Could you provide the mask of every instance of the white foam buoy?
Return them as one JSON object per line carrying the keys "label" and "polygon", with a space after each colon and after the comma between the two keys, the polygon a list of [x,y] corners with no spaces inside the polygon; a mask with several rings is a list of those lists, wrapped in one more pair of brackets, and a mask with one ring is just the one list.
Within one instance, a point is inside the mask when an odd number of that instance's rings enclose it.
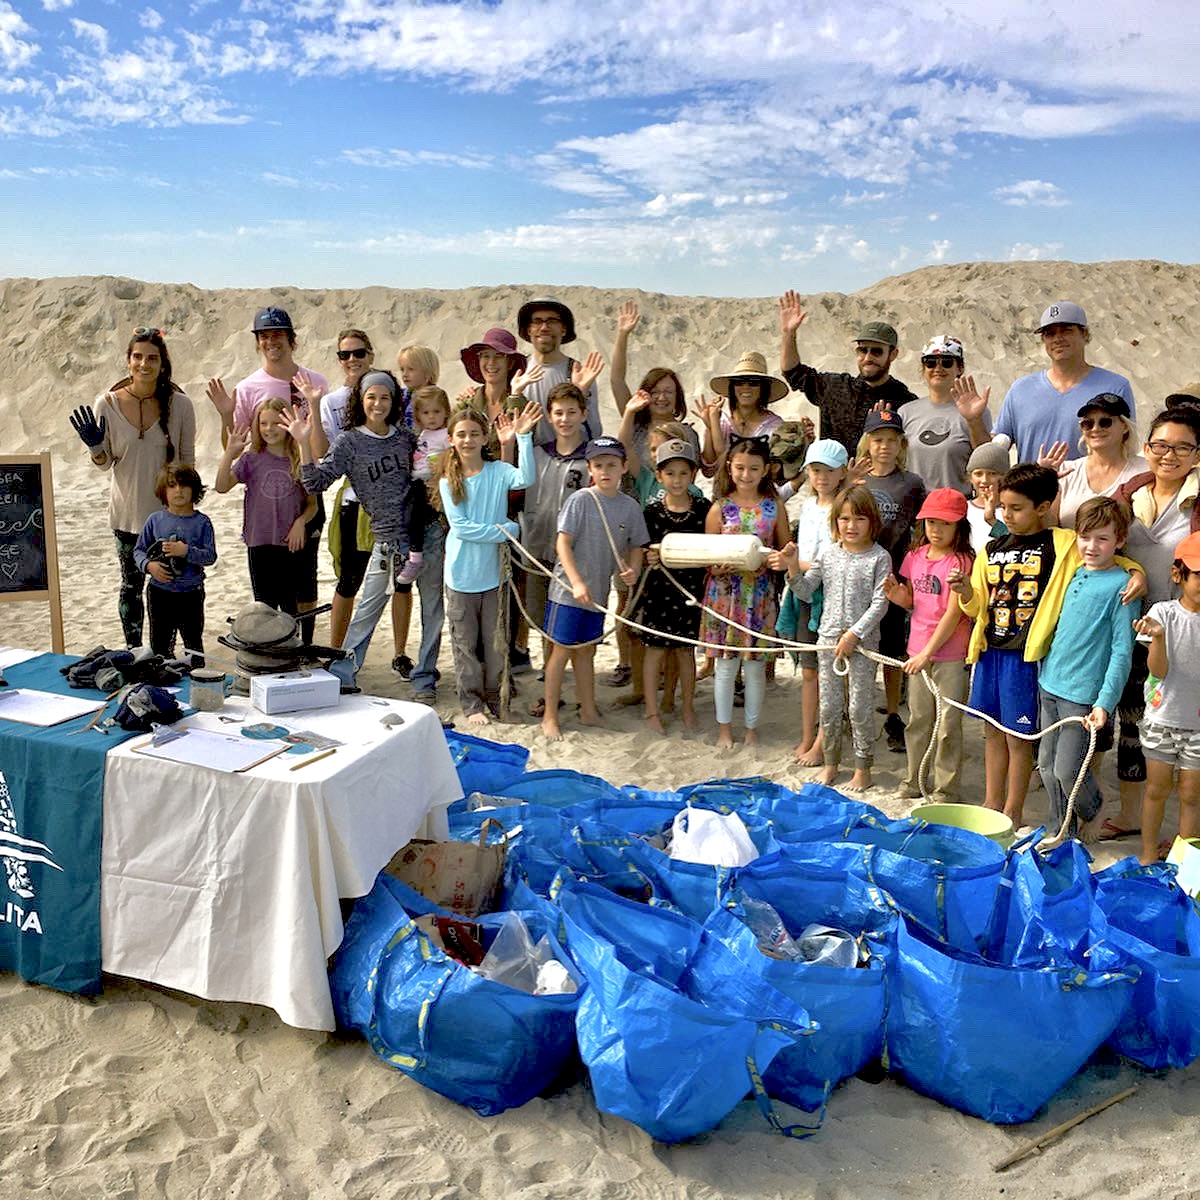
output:
{"label": "white foam buoy", "polygon": [[727,565],[748,573],[759,571],[765,563],[768,552],[756,534],[716,534],[670,533],[664,536],[659,547],[660,559],[665,566],[672,569],[709,567],[715,565]]}

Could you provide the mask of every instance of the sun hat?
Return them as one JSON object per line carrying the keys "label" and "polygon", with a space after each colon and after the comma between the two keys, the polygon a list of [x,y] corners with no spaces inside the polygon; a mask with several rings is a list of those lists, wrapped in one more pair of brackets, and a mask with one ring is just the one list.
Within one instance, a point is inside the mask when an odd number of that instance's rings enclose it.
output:
{"label": "sun hat", "polygon": [[869,322],[860,326],[852,339],[857,342],[873,342],[882,344],[892,348],[898,348],[898,337],[895,328],[890,324],[883,322]]}
{"label": "sun hat", "polygon": [[1063,324],[1076,325],[1086,329],[1088,325],[1086,314],[1082,306],[1070,301],[1063,300],[1054,302],[1043,311],[1039,324],[1034,332],[1041,333],[1048,326],[1056,324]]}
{"label": "sun hat", "polygon": [[773,403],[785,397],[789,391],[789,387],[783,380],[768,373],[765,357],[757,352],[745,352],[738,360],[733,371],[728,374],[715,376],[710,381],[710,388],[719,395],[729,398],[732,379],[757,379],[767,381],[771,384],[768,403]]}
{"label": "sun hat", "polygon": [[966,498],[961,491],[953,488],[938,488],[930,492],[926,497],[917,515],[917,519],[929,518],[954,523],[966,517],[968,511]]}
{"label": "sun hat", "polygon": [[818,439],[809,446],[804,458],[804,466],[818,465],[833,469],[841,468],[847,465],[849,457],[845,446],[840,442],[834,439]]}
{"label": "sun hat", "polygon": [[677,438],[673,438],[659,445],[655,452],[655,467],[662,467],[665,463],[677,459],[683,459],[693,466],[698,465],[698,456],[695,446],[689,441]]}
{"label": "sun hat", "polygon": [[1190,570],[1200,570],[1200,532],[1192,532],[1175,547],[1174,558],[1182,562]]}
{"label": "sun hat", "polygon": [[484,382],[479,366],[479,355],[483,350],[488,349],[502,353],[518,361],[518,369],[523,371],[527,364],[527,357],[518,351],[516,339],[511,332],[501,327],[494,327],[487,330],[480,341],[463,348],[460,352],[460,358],[469,377],[480,384]]}
{"label": "sun hat", "polygon": [[931,355],[950,355],[958,359],[961,364],[964,360],[964,349],[960,340],[952,335],[940,334],[930,339],[921,350],[921,358]]}
{"label": "sun hat", "polygon": [[259,310],[255,315],[252,327],[253,333],[275,330],[294,331],[292,321],[286,310],[272,306]]}
{"label": "sun hat", "polygon": [[891,429],[903,437],[903,426],[899,414],[891,408],[872,409],[867,415],[864,425],[863,434],[869,434],[884,429]]}
{"label": "sun hat", "polygon": [[1121,396],[1114,393],[1101,393],[1091,398],[1080,407],[1077,413],[1077,417],[1083,417],[1087,411],[1099,411],[1117,417],[1131,418],[1131,412],[1127,401]]}
{"label": "sun hat", "polygon": [[786,421],[779,425],[771,434],[770,447],[770,456],[781,464],[784,478],[788,481],[800,474],[804,467],[805,453],[809,444],[809,439],[801,423],[797,421]]}
{"label": "sun hat", "polygon": [[529,325],[533,312],[540,310],[549,310],[555,312],[561,319],[565,327],[565,332],[560,344],[567,344],[575,339],[576,333],[573,313],[567,305],[551,297],[539,297],[524,303],[519,309],[517,322],[519,335],[522,340],[529,341]]}
{"label": "sun hat", "polygon": [[584,457],[588,461],[600,456],[607,455],[617,456],[624,460],[627,456],[623,443],[615,437],[604,435],[588,442],[585,448]]}
{"label": "sun hat", "polygon": [[967,475],[976,470],[987,470],[1002,474],[1008,471],[1010,464],[1010,456],[1007,448],[996,443],[989,442],[976,447],[972,452],[967,463]]}

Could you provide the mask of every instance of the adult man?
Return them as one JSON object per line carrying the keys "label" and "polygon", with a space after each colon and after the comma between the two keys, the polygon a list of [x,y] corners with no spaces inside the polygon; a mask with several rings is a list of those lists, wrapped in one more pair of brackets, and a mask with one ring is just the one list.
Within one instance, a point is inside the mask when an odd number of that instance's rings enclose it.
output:
{"label": "adult man", "polygon": [[[573,341],[576,335],[574,317],[568,306],[554,298],[543,297],[526,302],[519,310],[517,323],[519,336],[533,346],[528,365],[539,364],[542,368],[541,378],[525,388],[525,399],[541,404],[546,410],[546,398],[554,387],[563,382],[573,382],[588,396],[588,413],[584,428],[584,442],[601,435],[602,425],[595,381],[605,365],[599,352],[590,352],[582,363],[572,359],[559,348]],[[534,434],[535,443],[540,445],[554,440],[557,435],[544,415]]]}
{"label": "adult man", "polygon": [[796,332],[807,317],[796,292],[790,289],[780,298],[781,372],[793,391],[804,391],[807,398],[820,412],[819,437],[839,440],[853,459],[869,411],[880,405],[896,410],[916,398],[908,388],[890,375],[890,367],[898,353],[898,340],[895,328],[883,322],[869,322],[859,327],[855,339],[858,374],[821,372],[801,363],[796,344]]}
{"label": "adult man", "polygon": [[[289,314],[280,307],[268,306],[255,313],[252,326],[256,347],[262,366],[237,383],[231,397],[220,378],[210,379],[205,393],[222,418],[221,440],[224,446],[233,427],[248,428],[258,405],[265,399],[276,396],[306,414],[311,403],[314,414],[319,413],[319,400],[329,389],[327,377],[298,364],[294,359],[295,331]],[[323,499],[318,497],[317,513],[307,525],[307,541],[303,552],[305,560],[300,572],[301,588],[298,606],[301,613],[315,607],[317,599],[317,552],[325,518]],[[305,642],[312,643],[314,618],[302,624]]]}
{"label": "adult man", "polygon": [[1051,364],[1047,370],[1020,377],[1011,386],[1003,402],[993,430],[994,439],[1001,435],[1016,445],[1018,462],[1035,462],[1043,448],[1048,451],[1054,442],[1064,442],[1068,447],[1067,458],[1080,458],[1077,414],[1090,398],[1112,392],[1127,400],[1132,419],[1136,420],[1133,392],[1128,378],[1086,362],[1085,355],[1090,333],[1084,308],[1074,302],[1062,300],[1050,304],[1043,312],[1037,330]]}

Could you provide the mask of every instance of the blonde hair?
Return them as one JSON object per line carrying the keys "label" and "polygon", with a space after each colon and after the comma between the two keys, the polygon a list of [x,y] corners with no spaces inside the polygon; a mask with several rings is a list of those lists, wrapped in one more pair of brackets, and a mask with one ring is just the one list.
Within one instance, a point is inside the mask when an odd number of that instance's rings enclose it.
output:
{"label": "blonde hair", "polygon": [[440,387],[430,385],[413,390],[411,396],[411,402],[415,421],[415,415],[418,405],[430,402],[437,402],[442,409],[448,421],[451,413],[451,404],[448,394]]}
{"label": "blonde hair", "polygon": [[[1121,458],[1126,461],[1132,460],[1138,453],[1137,431],[1132,421],[1127,417],[1117,414],[1113,419],[1123,426],[1125,431],[1120,448]],[[1086,437],[1081,436],[1077,444],[1077,448],[1082,457],[1086,457],[1088,453]]]}
{"label": "blonde hair", "polygon": [[[260,419],[264,410],[270,410],[286,417],[286,403],[278,397],[268,397],[255,408],[252,418],[250,432],[250,449],[255,452],[263,452],[266,448],[266,444],[262,437],[260,425]],[[291,466],[291,476],[298,481],[300,474],[300,461],[299,448],[289,432],[285,432],[287,453]]]}
{"label": "blonde hair", "polygon": [[[467,493],[461,459],[456,448],[452,445],[442,457],[442,476],[447,482],[452,500],[457,504],[465,503]],[[454,428],[465,420],[476,423],[486,439],[489,432],[489,422],[483,414],[469,407],[464,407],[457,410],[450,419],[447,429],[448,434],[452,435]]]}
{"label": "blonde hair", "polygon": [[401,366],[403,360],[407,358],[411,365],[422,371],[428,377],[430,385],[436,384],[440,374],[440,365],[438,357],[435,351],[429,347],[418,345],[410,345],[402,348],[397,355],[397,368]]}

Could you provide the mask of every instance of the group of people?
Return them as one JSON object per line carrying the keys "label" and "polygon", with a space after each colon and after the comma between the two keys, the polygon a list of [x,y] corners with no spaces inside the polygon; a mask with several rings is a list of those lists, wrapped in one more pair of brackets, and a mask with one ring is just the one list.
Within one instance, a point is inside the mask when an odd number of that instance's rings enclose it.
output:
{"label": "group of people", "polygon": [[[621,418],[617,436],[604,435],[598,398],[601,354],[570,358],[575,316],[560,300],[540,297],[520,306],[514,334],[494,327],[459,355],[471,385],[450,400],[432,349],[405,346],[394,372],[377,367],[369,335],[344,329],[335,343],[341,386],[296,361],[292,319],[278,306],[259,310],[251,326],[262,367],[229,390],[216,378],[206,390],[223,423],[215,489],[245,488],[243,534],[253,598],[296,615],[311,640],[320,536],[326,524],[337,580],[330,616],[331,642],[350,654],[332,665],[350,691],[391,593],[395,668],[422,701],[435,701],[442,625],[449,618],[458,699],[471,726],[498,714],[502,665],[526,671],[540,635],[544,689],[531,710],[548,738],[561,737],[562,679],[573,668],[579,722],[598,725],[593,659],[609,610],[618,612],[620,661],[613,678],[659,734],[677,703],[682,725],[696,730],[696,649],[712,675],[718,745],[734,745],[734,708],[743,705],[746,744],[756,744],[768,681],[783,653],[794,654],[801,674],[796,760],[831,785],[852,760],[847,790],[870,787],[876,735],[876,656],[883,656],[884,733],[890,750],[907,755],[902,791],[961,800],[962,715],[950,705],[936,724],[932,690],[994,719],[985,725],[985,802],[1020,822],[1040,725],[1039,771],[1059,819],[1094,728],[1101,752],[1116,743],[1121,811],[1103,822],[1094,771],[1074,801],[1077,822],[1104,837],[1142,832],[1142,858],[1157,859],[1164,801],[1178,778],[1182,833],[1200,834],[1200,604],[1200,384],[1170,396],[1140,447],[1129,380],[1087,362],[1088,317],[1070,300],[1048,305],[1036,327],[1050,365],[1013,382],[993,422],[958,337],[938,333],[921,348],[921,396],[890,374],[900,346],[893,326],[872,320],[854,331],[855,372],[824,373],[802,363],[797,337],[808,315],[791,291],[779,299],[780,375],[757,353],[745,353],[690,413],[678,373],[658,365],[630,388],[626,358],[641,315],[632,302],[620,306],[610,364],[611,391]],[[70,420],[96,466],[112,472],[110,514],[121,572],[119,611],[127,645],[141,646],[146,608],[154,652],[203,651],[203,570],[217,558],[211,522],[195,508],[205,489],[195,466],[195,411],[176,384],[162,331],[139,327],[127,346],[128,374]],[[658,550],[668,533],[710,534],[702,562],[670,570]],[[792,391],[803,392],[818,420],[785,421],[771,408]],[[726,563],[713,537],[754,535],[766,556],[739,557],[748,539],[733,543]],[[415,661],[406,654],[415,585],[420,598],[421,640]],[[511,547],[517,595],[502,594],[501,547]],[[321,495],[338,485],[328,516]]]}

